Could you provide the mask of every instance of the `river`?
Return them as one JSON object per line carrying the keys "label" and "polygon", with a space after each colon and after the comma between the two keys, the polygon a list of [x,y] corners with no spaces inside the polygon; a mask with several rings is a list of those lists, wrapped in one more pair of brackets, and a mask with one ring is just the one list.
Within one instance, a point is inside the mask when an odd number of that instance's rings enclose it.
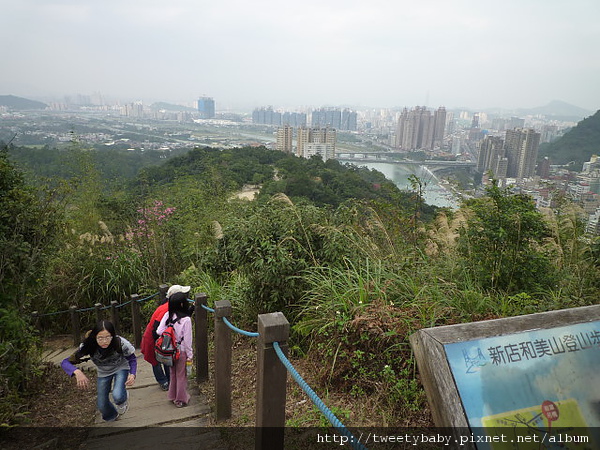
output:
{"label": "river", "polygon": [[442,207],[458,208],[459,204],[458,200],[452,192],[444,187],[438,178],[424,166],[404,166],[397,164],[390,163],[368,162],[362,163],[355,160],[349,161],[339,160],[343,162],[350,162],[355,165],[377,170],[385,175],[386,178],[394,182],[399,189],[404,190],[412,190],[411,184],[408,178],[412,175],[416,175],[425,185],[424,192],[424,198],[426,203],[432,205]]}

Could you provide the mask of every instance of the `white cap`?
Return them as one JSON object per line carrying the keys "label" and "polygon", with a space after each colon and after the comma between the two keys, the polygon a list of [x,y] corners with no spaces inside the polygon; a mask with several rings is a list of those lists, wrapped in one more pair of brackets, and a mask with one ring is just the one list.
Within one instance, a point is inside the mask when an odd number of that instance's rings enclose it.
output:
{"label": "white cap", "polygon": [[172,295],[179,292],[183,293],[187,293],[191,290],[191,286],[183,286],[175,284],[175,285],[170,286],[167,292],[166,296],[168,299]]}

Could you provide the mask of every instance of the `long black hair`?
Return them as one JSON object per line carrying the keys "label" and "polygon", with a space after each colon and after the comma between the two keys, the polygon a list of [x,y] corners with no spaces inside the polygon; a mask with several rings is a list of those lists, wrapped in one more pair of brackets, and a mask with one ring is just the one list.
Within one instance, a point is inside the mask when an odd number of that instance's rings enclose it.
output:
{"label": "long black hair", "polygon": [[[90,355],[94,355],[99,349],[102,354],[111,354],[114,352],[123,353],[120,340],[116,333],[114,325],[110,321],[104,320],[99,320],[95,326],[87,335],[83,342],[82,347],[77,352],[79,357]],[[99,332],[104,331],[102,330],[108,331],[112,337],[109,345],[106,349],[102,349],[97,342],[97,336]]]}
{"label": "long black hair", "polygon": [[191,315],[193,311],[188,301],[186,293],[179,292],[172,295],[169,299],[169,309],[168,307],[169,314],[168,318],[167,323],[174,321],[176,316],[178,319],[189,316]]}

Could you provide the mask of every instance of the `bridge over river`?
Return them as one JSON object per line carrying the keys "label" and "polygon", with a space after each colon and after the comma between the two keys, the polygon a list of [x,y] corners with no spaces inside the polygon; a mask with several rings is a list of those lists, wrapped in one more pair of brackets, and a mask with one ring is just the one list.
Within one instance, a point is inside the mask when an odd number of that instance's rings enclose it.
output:
{"label": "bridge over river", "polygon": [[470,161],[455,161],[433,160],[414,161],[404,158],[405,153],[389,152],[356,152],[342,151],[336,153],[336,159],[343,161],[353,162],[358,164],[363,163],[375,162],[401,165],[406,166],[424,166],[433,172],[444,169],[453,168],[474,168],[477,163]]}
{"label": "bridge over river", "polygon": [[424,197],[427,204],[443,207],[458,208],[461,196],[448,182],[444,180],[444,176],[439,176],[435,173],[444,170],[451,171],[455,169],[466,169],[470,171],[477,165],[470,161],[453,161],[431,160],[418,161],[403,159],[405,153],[383,152],[373,152],[365,153],[353,152],[344,150],[336,153],[336,159],[342,162],[349,162],[358,166],[362,166],[380,171],[401,190],[412,190],[410,176],[415,175],[425,183]]}

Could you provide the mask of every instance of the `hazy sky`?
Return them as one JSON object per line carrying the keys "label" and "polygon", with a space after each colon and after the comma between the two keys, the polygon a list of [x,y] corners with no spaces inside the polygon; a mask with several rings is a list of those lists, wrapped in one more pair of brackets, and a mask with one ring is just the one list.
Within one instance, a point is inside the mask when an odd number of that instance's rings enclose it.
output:
{"label": "hazy sky", "polygon": [[556,99],[593,111],[600,109],[600,0],[579,0],[307,0],[299,2],[267,0],[0,0],[0,95],[12,94],[32,98],[53,95],[100,93],[110,99],[193,103],[201,94],[215,98],[217,110],[247,108],[266,105],[289,108],[304,106],[362,106],[385,107],[424,105],[431,107],[509,108],[542,106]]}

